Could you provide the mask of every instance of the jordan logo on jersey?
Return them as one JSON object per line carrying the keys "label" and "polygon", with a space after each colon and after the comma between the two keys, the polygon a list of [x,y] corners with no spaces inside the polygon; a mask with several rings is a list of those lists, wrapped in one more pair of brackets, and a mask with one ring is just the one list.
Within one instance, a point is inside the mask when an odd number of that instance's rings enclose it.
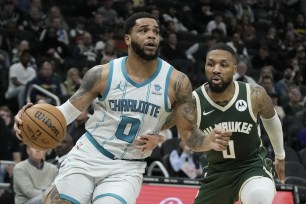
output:
{"label": "jordan logo on jersey", "polygon": [[117,90],[118,89],[122,91],[124,90],[121,88],[121,80],[120,83],[112,90]]}
{"label": "jordan logo on jersey", "polygon": [[162,95],[161,91],[162,87],[158,84],[155,84],[153,85],[154,89],[151,93],[157,95]]}

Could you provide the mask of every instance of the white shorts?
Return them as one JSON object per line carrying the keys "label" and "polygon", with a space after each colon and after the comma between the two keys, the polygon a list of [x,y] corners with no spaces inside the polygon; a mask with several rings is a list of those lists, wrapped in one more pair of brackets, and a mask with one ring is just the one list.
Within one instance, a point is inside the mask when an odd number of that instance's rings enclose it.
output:
{"label": "white shorts", "polygon": [[54,182],[56,186],[61,198],[68,200],[73,203],[81,203],[79,204],[93,203],[101,197],[106,195],[111,196],[119,200],[123,203],[132,204],[136,203],[136,200],[139,195],[141,188],[143,175],[147,162],[141,161],[113,160],[104,155],[83,135],[78,141],[67,157],[62,163],[60,168],[59,173]]}

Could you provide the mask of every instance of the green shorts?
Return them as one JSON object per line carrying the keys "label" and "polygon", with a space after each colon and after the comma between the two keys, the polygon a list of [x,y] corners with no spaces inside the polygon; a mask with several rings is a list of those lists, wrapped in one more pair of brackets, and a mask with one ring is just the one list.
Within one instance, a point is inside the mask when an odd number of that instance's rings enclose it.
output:
{"label": "green shorts", "polygon": [[255,176],[262,176],[267,177],[273,179],[272,173],[271,172],[272,168],[253,166],[250,166],[242,168],[222,172],[208,173],[204,179],[202,180],[200,189],[196,198],[193,204],[232,204],[239,200],[239,192],[242,185],[248,178]]}

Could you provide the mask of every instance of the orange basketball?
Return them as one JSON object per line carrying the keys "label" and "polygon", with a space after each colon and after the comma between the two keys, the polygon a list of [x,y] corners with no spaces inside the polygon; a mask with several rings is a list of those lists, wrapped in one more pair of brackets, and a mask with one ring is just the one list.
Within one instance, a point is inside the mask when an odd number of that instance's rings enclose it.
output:
{"label": "orange basketball", "polygon": [[59,109],[54,106],[50,104],[35,104],[29,108],[21,115],[22,125],[19,127],[21,131],[21,136],[24,143],[34,148],[41,150],[46,150],[51,149],[57,146],[61,141],[65,135],[67,126],[64,116]]}

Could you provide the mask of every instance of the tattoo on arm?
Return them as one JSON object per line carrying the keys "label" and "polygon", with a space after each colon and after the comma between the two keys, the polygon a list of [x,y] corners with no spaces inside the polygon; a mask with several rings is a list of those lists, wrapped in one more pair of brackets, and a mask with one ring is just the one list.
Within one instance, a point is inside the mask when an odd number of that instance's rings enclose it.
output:
{"label": "tattoo on arm", "polygon": [[175,124],[173,113],[169,113],[171,114],[166,118],[166,120],[161,129],[163,130],[173,127]]}
{"label": "tattoo on arm", "polygon": [[196,126],[196,115],[197,117],[196,108],[196,100],[194,96],[193,98],[192,92],[192,88],[191,84],[189,80],[185,74],[181,74],[177,79],[176,83],[175,92],[176,103],[175,105],[178,110],[180,116],[182,116],[186,121],[190,123],[192,130],[188,133],[190,134],[187,138],[186,144],[192,149],[196,151],[202,150],[203,148],[203,144],[205,136],[203,132],[198,128]]}
{"label": "tattoo on arm", "polygon": [[195,127],[194,127],[191,133],[191,135],[187,141],[187,146],[189,146],[192,150],[196,151],[201,149],[203,146],[203,141],[205,137],[205,136],[201,130]]}
{"label": "tattoo on arm", "polygon": [[264,88],[258,85],[252,85],[251,88],[251,97],[253,112],[256,114],[258,114],[266,118],[268,118],[272,117],[275,113],[272,101],[270,97],[266,92]]}
{"label": "tattoo on arm", "polygon": [[184,118],[193,123],[195,122],[195,113],[194,115],[196,108],[195,103],[193,100],[191,95],[192,91],[191,83],[183,83],[185,79],[186,80],[190,81],[189,80],[185,74],[181,74],[177,79],[176,85],[175,89],[176,101],[177,104],[175,104],[181,113]]}
{"label": "tattoo on arm", "polygon": [[102,72],[102,68],[100,65],[99,67],[95,67],[89,70],[85,75],[82,80],[82,82],[79,89],[76,92],[70,99],[71,102],[78,100],[81,97],[88,92],[91,92],[93,88],[101,79]]}

